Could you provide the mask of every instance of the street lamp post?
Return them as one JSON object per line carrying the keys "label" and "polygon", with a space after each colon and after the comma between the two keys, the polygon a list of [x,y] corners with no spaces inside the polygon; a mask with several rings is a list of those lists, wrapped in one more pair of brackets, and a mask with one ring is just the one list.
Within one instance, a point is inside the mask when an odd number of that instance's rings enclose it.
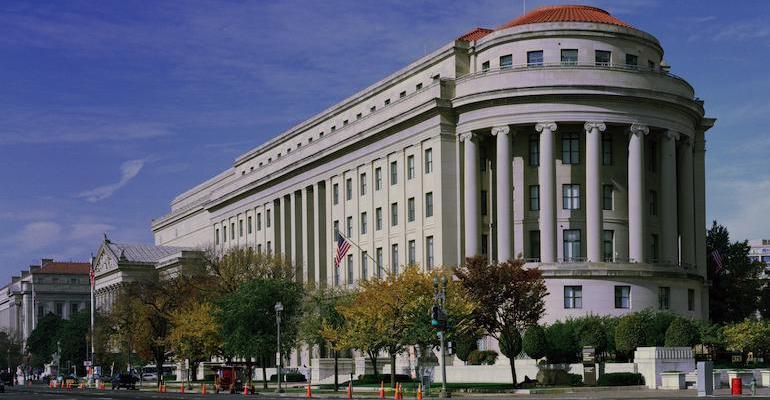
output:
{"label": "street lamp post", "polygon": [[283,306],[281,302],[275,304],[276,317],[277,327],[277,346],[278,358],[277,381],[277,386],[276,393],[282,393],[283,391],[281,387],[281,378],[282,362],[280,330],[281,318],[281,313],[283,310]]}
{"label": "street lamp post", "polygon": [[441,398],[447,398],[452,396],[447,390],[446,384],[445,335],[447,328],[446,294],[447,280],[446,276],[442,275],[440,279],[440,288],[439,285],[439,277],[434,277],[433,283],[434,287],[435,303],[438,308],[437,322],[438,334],[440,341],[441,368],[442,372],[442,387],[440,395]]}

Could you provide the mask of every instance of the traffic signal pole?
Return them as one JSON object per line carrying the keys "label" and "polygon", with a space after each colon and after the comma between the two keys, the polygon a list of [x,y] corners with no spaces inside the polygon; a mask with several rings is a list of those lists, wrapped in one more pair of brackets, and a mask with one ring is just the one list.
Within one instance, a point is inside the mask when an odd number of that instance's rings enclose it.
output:
{"label": "traffic signal pole", "polygon": [[440,395],[441,398],[448,398],[452,395],[447,391],[446,382],[446,361],[445,356],[446,352],[445,339],[445,333],[447,329],[446,293],[447,280],[446,275],[442,275],[440,281],[441,286],[439,288],[439,281],[438,277],[434,277],[434,305],[431,310],[432,326],[438,330],[438,334],[440,341],[440,348],[442,379],[442,387]]}

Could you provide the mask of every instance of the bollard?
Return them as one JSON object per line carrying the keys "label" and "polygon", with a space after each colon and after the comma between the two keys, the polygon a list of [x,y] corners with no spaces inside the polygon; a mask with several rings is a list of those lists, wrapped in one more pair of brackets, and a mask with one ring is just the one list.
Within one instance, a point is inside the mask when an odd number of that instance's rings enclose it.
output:
{"label": "bollard", "polygon": [[307,399],[311,399],[312,397],[312,392],[310,383],[308,383],[306,390],[306,397]]}
{"label": "bollard", "polygon": [[731,394],[734,395],[742,395],[742,382],[740,377],[735,377],[731,379]]}
{"label": "bollard", "polygon": [[751,390],[752,396],[756,396],[756,386],[757,388],[756,378],[754,377],[752,377],[751,386]]}
{"label": "bollard", "polygon": [[417,400],[423,400],[423,395],[422,390],[421,383],[418,384],[417,395]]}
{"label": "bollard", "polygon": [[206,393],[206,384],[204,383],[205,384],[201,384],[201,395],[205,395]]}
{"label": "bollard", "polygon": [[352,391],[352,381],[349,381],[347,392],[347,397],[349,400],[352,399],[353,392]]}
{"label": "bollard", "polygon": [[381,381],[381,383],[379,391],[379,399],[384,400],[385,396],[384,383],[384,381]]}
{"label": "bollard", "polygon": [[180,386],[180,393],[183,394],[185,393],[185,386],[184,381]]}

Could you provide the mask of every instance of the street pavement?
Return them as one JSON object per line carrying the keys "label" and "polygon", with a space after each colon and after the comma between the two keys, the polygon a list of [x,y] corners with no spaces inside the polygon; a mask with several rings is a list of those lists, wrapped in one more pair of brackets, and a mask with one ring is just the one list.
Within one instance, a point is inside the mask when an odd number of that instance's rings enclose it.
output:
{"label": "street pavement", "polygon": [[[247,397],[262,399],[290,400],[304,398],[303,394],[293,393],[278,395],[274,393],[262,393],[258,395],[226,394],[217,394],[209,393],[205,395],[198,394],[160,393],[149,391],[144,391],[75,389],[71,390],[50,389],[46,386],[34,386],[30,387],[6,387],[6,393],[0,393],[0,399],[39,400],[48,400],[89,399],[93,400],[128,399],[172,399],[176,400],[210,398],[241,399]],[[563,400],[622,399],[686,399],[697,398],[697,394],[694,390],[674,391],[642,389],[638,390],[615,390],[585,391],[556,394],[537,394],[533,395],[519,394],[463,394],[457,393],[453,394],[453,399],[492,400],[499,400],[509,398],[557,399]],[[347,399],[346,394],[344,391],[336,393],[314,393],[314,398],[331,399]],[[740,397],[770,399],[770,389],[764,388],[758,390],[757,396],[746,395]],[[720,389],[712,399],[735,399],[727,389]],[[377,396],[367,395],[361,396],[354,396],[354,398],[375,399]],[[404,400],[415,400],[405,396]]]}

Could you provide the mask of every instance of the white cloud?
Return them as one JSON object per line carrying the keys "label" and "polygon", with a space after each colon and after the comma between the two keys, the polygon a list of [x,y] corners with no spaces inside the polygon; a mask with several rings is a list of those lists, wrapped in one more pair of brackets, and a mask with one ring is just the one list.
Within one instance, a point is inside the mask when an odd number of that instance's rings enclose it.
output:
{"label": "white cloud", "polygon": [[45,248],[61,239],[62,227],[58,224],[54,222],[33,222],[26,225],[18,235],[15,240],[21,249],[27,251]]}
{"label": "white cloud", "polygon": [[97,202],[109,198],[118,190],[127,184],[134,178],[135,178],[144,166],[145,160],[140,159],[138,160],[131,160],[124,162],[121,166],[121,178],[118,182],[111,184],[98,187],[79,193],[77,197],[85,199],[90,202]]}
{"label": "white cloud", "polygon": [[76,241],[85,239],[96,240],[104,234],[115,229],[115,227],[111,225],[102,223],[77,223],[72,226],[72,229],[68,236],[70,240]]}

